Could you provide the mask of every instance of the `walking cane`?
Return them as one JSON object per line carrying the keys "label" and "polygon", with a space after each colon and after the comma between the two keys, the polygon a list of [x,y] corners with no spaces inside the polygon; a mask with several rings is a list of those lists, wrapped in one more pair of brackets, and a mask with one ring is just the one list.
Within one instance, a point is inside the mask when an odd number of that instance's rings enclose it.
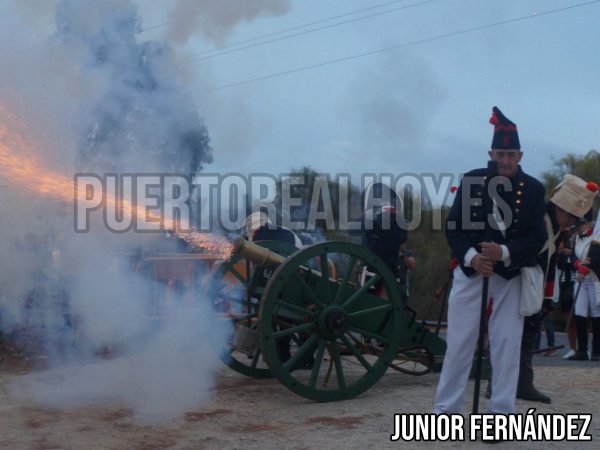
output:
{"label": "walking cane", "polygon": [[[478,348],[476,362],[474,395],[473,402],[473,414],[478,414],[479,399],[480,391],[482,366],[484,347],[484,336],[486,317],[488,292],[489,288],[489,277],[485,276],[483,279],[480,318],[478,344]],[[489,223],[489,215],[492,211],[491,205],[491,201],[488,189],[491,178],[497,175],[498,165],[496,161],[488,161],[487,173],[487,177],[484,184],[484,190],[482,198],[485,214],[484,229],[485,241],[489,239],[490,230]]]}

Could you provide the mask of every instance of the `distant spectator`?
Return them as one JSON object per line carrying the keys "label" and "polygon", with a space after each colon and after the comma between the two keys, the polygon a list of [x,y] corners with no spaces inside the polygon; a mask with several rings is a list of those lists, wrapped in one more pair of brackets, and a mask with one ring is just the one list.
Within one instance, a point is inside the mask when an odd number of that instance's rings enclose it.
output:
{"label": "distant spectator", "polygon": [[562,357],[566,359],[575,354],[576,350],[576,332],[575,321],[573,318],[573,307],[575,274],[572,267],[573,259],[573,254],[572,249],[575,236],[569,232],[560,243],[556,255],[556,267],[560,273],[558,277],[558,300],[561,312],[567,316],[565,328],[567,332],[569,348]]}
{"label": "distant spectator", "polygon": [[[574,267],[578,272],[578,276],[577,280],[580,285],[578,297],[575,304],[575,317],[577,333],[577,352],[572,356],[568,358],[571,360],[589,360],[596,361],[600,360],[600,283],[595,273],[585,266],[589,263],[588,253],[592,240],[593,222],[588,222],[579,228],[575,244],[575,258]],[[588,354],[588,317],[591,317],[593,336],[591,358]]]}

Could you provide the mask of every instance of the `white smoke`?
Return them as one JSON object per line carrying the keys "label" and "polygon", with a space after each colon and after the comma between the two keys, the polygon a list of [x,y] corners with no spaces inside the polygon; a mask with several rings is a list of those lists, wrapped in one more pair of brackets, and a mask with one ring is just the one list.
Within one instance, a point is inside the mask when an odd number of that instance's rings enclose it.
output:
{"label": "white smoke", "polygon": [[[196,410],[211,399],[216,364],[212,355],[214,351],[203,327],[210,325],[202,318],[211,313],[210,308],[177,308],[171,311],[172,317],[161,319],[160,332],[149,335],[126,353],[106,360],[100,358],[74,361],[37,373],[33,373],[23,377],[11,386],[11,392],[26,402],[34,402],[50,408],[78,407],[83,405],[116,406],[131,409],[140,423],[156,423],[177,419],[183,412]],[[129,323],[134,329],[141,324]],[[144,320],[142,315],[135,320]]]}
{"label": "white smoke", "polygon": [[122,172],[133,171],[190,173],[199,170],[204,164],[212,161],[208,135],[190,98],[190,93],[184,85],[177,70],[178,64],[168,46],[154,41],[137,42],[141,22],[134,5],[126,1],[112,0],[103,2],[95,2],[91,11],[88,1],[64,1],[58,7],[56,17],[58,29],[55,44],[68,52],[84,70],[75,74],[77,83],[86,87],[81,94],[87,101],[80,114],[88,119],[89,124],[80,146],[80,159],[85,169],[100,167],[104,169],[117,168]]}
{"label": "white smoke", "polygon": [[204,37],[221,46],[225,39],[238,24],[244,21],[251,21],[262,16],[275,16],[287,13],[290,7],[290,0],[255,0],[251,1],[243,0],[178,0],[170,12],[167,27],[167,36],[175,42],[185,44],[194,33],[201,33]]}
{"label": "white smoke", "polygon": [[[209,337],[223,337],[227,330],[214,323],[207,298],[192,298],[155,281],[139,267],[139,256],[156,251],[174,252],[183,250],[172,239],[131,233],[116,235],[100,229],[101,223],[92,224],[92,233],[78,234],[73,231],[73,206],[26,192],[3,181],[0,174],[0,203],[5,215],[0,224],[0,330],[6,337],[30,336],[40,352],[49,356],[49,371],[28,375],[11,388],[14,396],[54,407],[99,403],[117,403],[135,410],[140,419],[156,421],[170,418],[197,407],[210,396],[214,372],[223,366],[209,344]],[[201,105],[194,105],[185,79],[167,43],[140,40],[141,20],[134,4],[126,0],[63,0],[56,3],[55,26],[47,23],[47,4],[36,10],[36,2],[3,2],[0,17],[0,101],[0,120],[7,120],[6,110],[22,125],[28,139],[37,144],[22,155],[42,160],[46,168],[69,178],[78,171],[109,172],[150,172],[191,174],[212,161],[208,132],[200,117]],[[256,13],[249,10],[241,16],[248,19]]]}

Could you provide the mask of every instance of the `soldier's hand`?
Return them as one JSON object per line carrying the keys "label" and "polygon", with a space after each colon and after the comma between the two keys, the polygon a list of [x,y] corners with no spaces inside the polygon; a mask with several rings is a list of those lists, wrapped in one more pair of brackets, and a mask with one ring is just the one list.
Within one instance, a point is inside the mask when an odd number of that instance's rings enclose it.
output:
{"label": "soldier's hand", "polygon": [[577,282],[579,283],[583,283],[587,275],[587,273],[583,273],[579,272],[577,274]]}
{"label": "soldier's hand", "polygon": [[560,253],[566,256],[570,256],[572,254],[572,250],[569,248],[568,248],[564,247],[566,248],[561,248],[557,251]]}
{"label": "soldier's hand", "polygon": [[493,270],[494,262],[481,254],[477,254],[472,258],[471,263],[471,267],[477,272],[483,276],[486,277],[492,274]]}
{"label": "soldier's hand", "polygon": [[492,261],[500,261],[502,258],[502,249],[500,245],[494,242],[483,242],[479,244],[481,248],[481,254],[485,257]]}

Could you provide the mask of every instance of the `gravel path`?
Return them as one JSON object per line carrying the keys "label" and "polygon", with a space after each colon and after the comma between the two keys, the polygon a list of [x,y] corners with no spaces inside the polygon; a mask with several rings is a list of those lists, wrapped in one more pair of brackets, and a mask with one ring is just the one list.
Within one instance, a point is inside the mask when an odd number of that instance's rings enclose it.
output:
{"label": "gravel path", "polygon": [[[48,409],[22,402],[8,395],[7,385],[22,376],[25,369],[0,370],[0,449],[137,449],[141,450],[162,449],[304,449],[489,448],[480,442],[390,442],[395,413],[430,413],[434,393],[439,374],[429,374],[419,377],[388,371],[376,385],[358,398],[334,403],[315,403],[294,395],[275,380],[251,380],[224,367],[209,402],[168,424],[148,426],[139,423],[130,410],[115,406],[75,408],[62,410]],[[553,404],[547,405],[517,401],[517,411],[523,414],[532,406],[540,413],[590,413],[595,415],[589,431],[593,438],[593,442],[507,442],[499,444],[495,448],[520,449],[595,449],[600,438],[600,363],[563,361],[559,356],[549,357],[535,356],[537,386],[552,396]]]}

